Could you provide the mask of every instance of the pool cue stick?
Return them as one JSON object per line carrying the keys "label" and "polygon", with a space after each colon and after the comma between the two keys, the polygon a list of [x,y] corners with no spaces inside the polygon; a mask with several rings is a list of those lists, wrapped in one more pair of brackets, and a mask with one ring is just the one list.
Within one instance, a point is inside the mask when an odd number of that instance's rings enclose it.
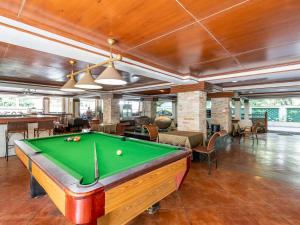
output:
{"label": "pool cue stick", "polygon": [[98,164],[97,155],[96,143],[94,141],[94,165],[95,169],[94,167],[95,171],[95,180],[98,180],[99,178]]}

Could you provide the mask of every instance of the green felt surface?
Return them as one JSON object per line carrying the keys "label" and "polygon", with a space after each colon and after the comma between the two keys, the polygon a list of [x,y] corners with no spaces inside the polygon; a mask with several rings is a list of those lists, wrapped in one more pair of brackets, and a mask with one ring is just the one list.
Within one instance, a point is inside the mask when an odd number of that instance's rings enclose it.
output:
{"label": "green felt surface", "polygon": [[[54,136],[45,138],[34,139],[26,140],[25,142],[58,165],[77,179],[82,179],[82,184],[88,184],[94,182],[94,141],[96,144],[100,178],[104,178],[109,176],[126,170],[167,155],[176,151],[178,147],[174,147],[156,143],[126,138],[126,142],[122,140],[122,137],[104,134],[102,133],[82,133],[76,135],[81,136],[80,142],[66,142],[65,138],[73,135]],[[123,153],[120,157],[116,153],[119,148]]]}

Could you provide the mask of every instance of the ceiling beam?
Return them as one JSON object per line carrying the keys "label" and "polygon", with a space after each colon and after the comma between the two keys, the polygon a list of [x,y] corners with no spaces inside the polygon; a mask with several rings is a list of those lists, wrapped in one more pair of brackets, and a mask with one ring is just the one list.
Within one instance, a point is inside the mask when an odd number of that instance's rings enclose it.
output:
{"label": "ceiling beam", "polygon": [[249,69],[235,72],[222,73],[216,74],[211,74],[207,76],[199,78],[198,81],[208,81],[221,80],[233,78],[251,77],[252,76],[267,74],[275,74],[275,73],[291,71],[300,70],[300,60],[295,62],[278,64],[276,65],[269,66],[258,68]]}
{"label": "ceiling beam", "polygon": [[288,97],[292,97],[296,96],[298,97],[300,96],[300,92],[298,91],[291,91],[289,92],[273,92],[257,93],[242,94],[239,96],[244,97],[246,97],[251,99],[252,98],[277,98]]}
{"label": "ceiling beam", "polygon": [[296,81],[298,82],[290,82],[272,83],[264,84],[250,85],[240,86],[230,87],[226,87],[222,89],[225,91],[234,91],[258,89],[270,88],[287,87],[295,87],[300,86],[300,81]]}
{"label": "ceiling beam", "polygon": [[206,90],[209,91],[213,92],[216,91],[221,91],[222,92],[223,91],[223,87],[222,87],[218,85],[206,82]]}
{"label": "ceiling beam", "polygon": [[234,92],[215,92],[213,93],[209,93],[207,94],[207,98],[233,98],[234,96]]}
{"label": "ceiling beam", "polygon": [[171,86],[171,90],[170,93],[173,94],[183,92],[201,91],[205,91],[210,87],[207,82],[199,82],[195,84],[191,84],[181,85]]}

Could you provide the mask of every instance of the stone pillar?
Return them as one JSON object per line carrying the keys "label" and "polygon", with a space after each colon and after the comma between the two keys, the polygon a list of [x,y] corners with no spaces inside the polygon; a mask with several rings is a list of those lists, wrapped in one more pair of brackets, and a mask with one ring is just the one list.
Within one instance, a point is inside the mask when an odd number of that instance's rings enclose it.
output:
{"label": "stone pillar", "polygon": [[233,98],[235,106],[235,119],[240,120],[241,118],[241,105],[240,98]]}
{"label": "stone pillar", "polygon": [[100,106],[100,100],[101,99],[97,98],[95,100],[95,109],[98,110],[99,110]]}
{"label": "stone pillar", "polygon": [[283,106],[282,105],[279,109],[279,122],[288,122],[287,117],[287,109],[289,109]]}
{"label": "stone pillar", "polygon": [[100,118],[101,105],[100,98],[96,98],[95,101],[95,114],[98,119]]}
{"label": "stone pillar", "polygon": [[248,120],[251,118],[249,117],[250,107],[249,100],[248,99],[244,99],[244,120]]}
{"label": "stone pillar", "polygon": [[195,131],[202,132],[203,134],[204,142],[207,138],[207,134],[206,115],[206,99],[207,97],[206,92],[200,91],[195,91],[191,92],[187,92],[179,93],[177,95],[177,116],[178,130],[189,131]]}
{"label": "stone pillar", "polygon": [[232,117],[231,113],[230,104],[231,98],[212,98],[211,101],[211,124],[219,124],[222,130],[226,130],[229,134],[231,132],[232,128]]}
{"label": "stone pillar", "polygon": [[173,118],[175,125],[177,122],[177,102],[176,101],[172,101],[172,112],[173,116],[171,117]]}
{"label": "stone pillar", "polygon": [[66,113],[66,107],[67,109],[66,102],[66,98],[64,97],[61,98],[62,104],[62,112],[65,113]]}
{"label": "stone pillar", "polygon": [[156,100],[152,98],[145,98],[143,101],[143,112],[144,116],[147,116],[153,120],[155,119],[156,115]]}
{"label": "stone pillar", "polygon": [[108,124],[112,123],[114,124],[119,122],[120,120],[120,110],[119,99],[115,98],[114,98],[113,94],[106,94],[108,95],[103,95],[103,122],[104,124]]}
{"label": "stone pillar", "polygon": [[48,114],[50,109],[50,98],[48,97],[44,97],[43,100],[43,110],[44,114]]}
{"label": "stone pillar", "polygon": [[78,98],[73,98],[73,115],[75,118],[80,117],[80,99]]}
{"label": "stone pillar", "polygon": [[68,97],[66,97],[65,99],[64,97],[65,105],[65,112],[67,113],[71,113],[72,115],[73,111],[73,102],[72,98]]}

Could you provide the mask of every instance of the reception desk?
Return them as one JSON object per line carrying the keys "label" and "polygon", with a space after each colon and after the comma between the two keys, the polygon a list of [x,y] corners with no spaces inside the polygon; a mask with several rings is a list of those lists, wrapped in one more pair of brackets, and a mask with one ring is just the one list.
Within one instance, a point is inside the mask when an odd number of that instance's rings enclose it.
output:
{"label": "reception desk", "polygon": [[[46,121],[53,120],[51,121],[56,121],[60,118],[58,116],[40,115],[29,115],[25,116],[19,116],[13,117],[15,116],[9,117],[0,117],[0,157],[4,157],[5,155],[6,146],[5,139],[5,133],[7,129],[7,123],[17,121],[21,122],[28,123],[28,132],[29,138],[33,138],[34,136],[34,128],[37,128],[37,125],[39,121]],[[19,140],[24,138],[22,134],[12,134],[9,143],[11,145],[13,145],[15,140]],[[15,155],[15,151],[14,148],[10,148],[9,151],[9,155]],[[41,132],[41,137],[44,136],[48,136],[48,132]]]}

